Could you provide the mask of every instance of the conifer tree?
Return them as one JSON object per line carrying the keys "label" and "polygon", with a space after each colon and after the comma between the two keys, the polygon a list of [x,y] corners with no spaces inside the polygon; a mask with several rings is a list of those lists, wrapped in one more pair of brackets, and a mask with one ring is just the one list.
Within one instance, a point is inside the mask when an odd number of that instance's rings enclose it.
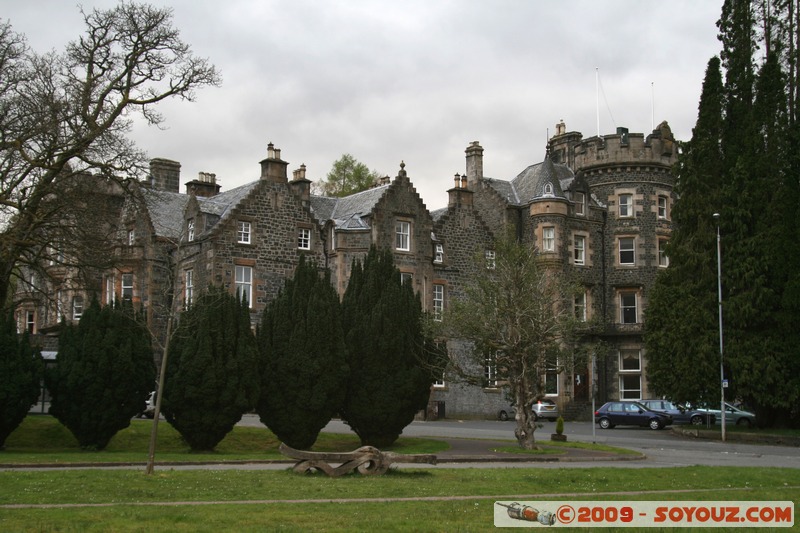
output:
{"label": "conifer tree", "polygon": [[672,209],[672,219],[676,227],[667,250],[671,266],[657,277],[648,299],[645,338],[648,357],[648,381],[657,394],[679,401],[719,402],[719,358],[717,320],[717,298],[716,247],[716,228],[713,214],[719,207],[723,174],[721,146],[724,95],[719,58],[714,57],[708,63],[698,110],[698,118],[691,141],[683,144],[676,168],[677,180],[675,191],[680,199]]}
{"label": "conifer tree", "polygon": [[162,410],[166,420],[177,430],[194,451],[211,450],[232,430],[243,414],[254,407],[258,396],[257,359],[257,347],[250,323],[249,305],[221,288],[213,287],[206,293],[201,295],[192,306],[181,315],[178,326],[170,344],[170,358],[168,362],[162,399]]}
{"label": "conifer tree", "polygon": [[784,3],[772,5],[762,0],[745,1],[725,0],[719,23],[725,81],[718,97],[711,98],[705,84],[696,128],[679,161],[677,191],[680,198],[672,214],[675,227],[669,249],[670,269],[660,274],[650,295],[647,316],[648,377],[656,392],[678,400],[719,400],[719,373],[711,369],[714,358],[719,366],[716,296],[716,274],[711,267],[716,263],[715,227],[708,227],[712,212],[718,212],[721,241],[725,378],[730,382],[725,399],[741,399],[756,411],[759,425],[783,424],[793,412],[796,424],[800,392],[800,360],[796,354],[800,337],[796,325],[800,317],[800,277],[793,258],[800,254],[800,233],[797,222],[800,187],[795,114],[796,74],[796,22],[793,8]]}
{"label": "conifer tree", "polygon": [[131,418],[142,410],[149,394],[153,389],[155,373],[150,334],[129,305],[100,306],[95,298],[76,326],[63,323],[55,367],[46,372],[46,381],[51,397],[50,413],[69,429],[83,449],[103,450],[118,431],[129,426]]}
{"label": "conifer tree", "polygon": [[264,311],[257,336],[259,346],[261,390],[257,410],[261,420],[281,441],[294,448],[309,449],[315,442],[321,429],[337,414],[343,402],[348,373],[339,299],[327,273],[321,278],[315,264],[301,257],[293,277]]}
{"label": "conifer tree", "polygon": [[394,265],[392,253],[388,250],[378,250],[373,245],[363,263],[355,261],[352,266],[352,272],[343,300],[343,312],[348,361],[351,372],[341,416],[359,437],[363,445],[385,447],[394,443],[407,425],[412,422],[416,413],[426,408],[434,378],[431,362],[432,352],[425,350],[426,341],[423,329],[421,303],[409,284],[403,284],[398,270]]}
{"label": "conifer tree", "polygon": [[41,390],[42,363],[39,351],[31,347],[28,336],[27,331],[21,336],[16,333],[13,314],[9,313],[8,317],[0,315],[0,447],[2,449],[6,439],[20,424],[36,402]]}

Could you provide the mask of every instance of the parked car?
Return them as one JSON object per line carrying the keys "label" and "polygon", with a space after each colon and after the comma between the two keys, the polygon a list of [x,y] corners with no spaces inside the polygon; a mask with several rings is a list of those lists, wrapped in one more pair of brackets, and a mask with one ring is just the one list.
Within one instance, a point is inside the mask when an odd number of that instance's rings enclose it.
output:
{"label": "parked car", "polygon": [[629,425],[649,427],[654,430],[661,429],[673,423],[671,416],[665,413],[649,409],[644,405],[636,401],[623,401],[608,402],[598,409],[595,413],[596,420],[601,429],[607,429],[613,428],[617,425]]}
{"label": "parked car", "polygon": [[669,414],[673,420],[673,424],[712,425],[715,423],[715,414],[704,411],[693,410],[683,405],[674,403],[668,400],[664,400],[646,399],[639,402],[652,410],[663,412]]}
{"label": "parked car", "polygon": [[152,391],[149,395],[146,404],[145,409],[136,416],[139,418],[145,417],[152,419],[155,413],[156,395],[155,391]]}
{"label": "parked car", "polygon": [[[754,413],[740,409],[726,402],[725,423],[727,424],[749,427],[747,426],[754,426],[756,422],[756,417]],[[699,412],[703,412],[715,415],[717,425],[722,423],[722,418],[721,411],[710,407],[706,405],[702,405],[695,409]]]}
{"label": "parked car", "polygon": [[[560,415],[557,404],[553,401],[548,399],[542,399],[532,404],[532,410],[535,421],[541,418],[555,421]],[[498,418],[504,421],[515,416],[516,411],[514,406],[509,406],[508,408],[502,409],[498,412]]]}

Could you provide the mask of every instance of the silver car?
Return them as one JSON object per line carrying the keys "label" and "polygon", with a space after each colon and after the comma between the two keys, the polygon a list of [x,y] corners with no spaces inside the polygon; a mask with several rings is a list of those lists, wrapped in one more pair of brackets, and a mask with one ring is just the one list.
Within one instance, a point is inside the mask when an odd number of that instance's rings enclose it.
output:
{"label": "silver car", "polygon": [[[557,404],[553,401],[548,399],[542,399],[532,404],[532,412],[535,420],[544,419],[555,421],[560,415]],[[509,406],[508,408],[502,409],[498,412],[498,418],[504,421],[514,417],[516,411],[514,406]]]}
{"label": "silver car", "polygon": [[[726,403],[725,420],[725,424],[728,425],[728,424],[747,427],[756,425],[756,418],[755,414],[738,408],[730,404]],[[722,417],[720,409],[712,409],[707,406],[703,406],[702,408],[697,408],[696,411],[703,412],[715,415],[716,419],[716,424],[722,424]]]}

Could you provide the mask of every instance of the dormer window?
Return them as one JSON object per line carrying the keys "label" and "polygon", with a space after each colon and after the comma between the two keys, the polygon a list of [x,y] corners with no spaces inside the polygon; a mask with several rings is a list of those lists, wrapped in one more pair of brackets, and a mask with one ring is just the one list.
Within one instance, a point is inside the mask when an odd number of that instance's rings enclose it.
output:
{"label": "dormer window", "polygon": [[194,219],[189,219],[187,222],[187,240],[190,242],[194,240],[195,236],[195,224]]}
{"label": "dormer window", "polygon": [[551,183],[547,183],[544,187],[544,195],[547,196],[553,196],[553,187]]}
{"label": "dormer window", "polygon": [[581,216],[585,215],[585,194],[582,192],[575,192],[574,195],[575,210],[575,214]]}

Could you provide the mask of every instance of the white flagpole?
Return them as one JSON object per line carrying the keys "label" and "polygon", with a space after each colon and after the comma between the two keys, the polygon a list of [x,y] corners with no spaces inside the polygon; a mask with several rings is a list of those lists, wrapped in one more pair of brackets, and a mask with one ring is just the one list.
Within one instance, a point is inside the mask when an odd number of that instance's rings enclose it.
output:
{"label": "white flagpole", "polygon": [[654,122],[654,84],[655,83],[651,82],[651,131],[655,129]]}
{"label": "white flagpole", "polygon": [[597,136],[600,137],[600,124],[599,101],[599,68],[596,67],[596,118]]}

